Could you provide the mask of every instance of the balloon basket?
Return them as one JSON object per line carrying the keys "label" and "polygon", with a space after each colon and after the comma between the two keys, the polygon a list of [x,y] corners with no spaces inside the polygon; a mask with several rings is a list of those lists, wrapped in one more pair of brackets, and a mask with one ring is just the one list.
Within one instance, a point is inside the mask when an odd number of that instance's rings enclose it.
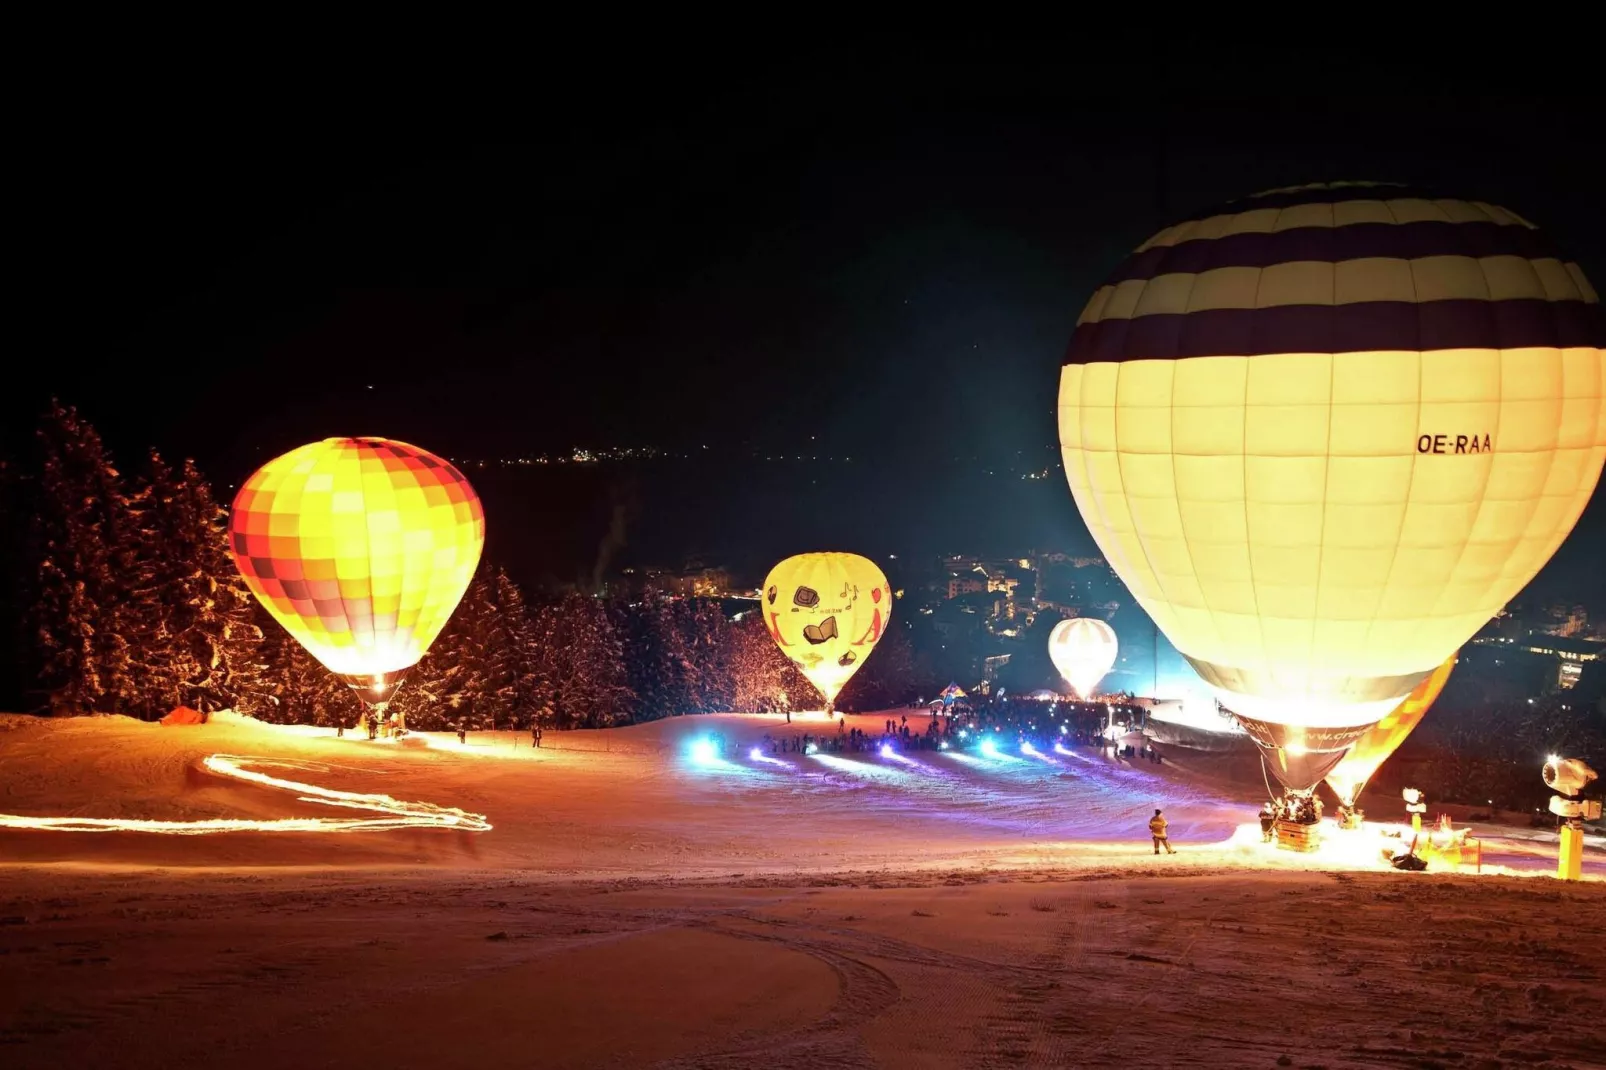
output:
{"label": "balloon basket", "polygon": [[1301,823],[1280,818],[1275,823],[1277,846],[1281,849],[1305,853],[1315,851],[1320,844],[1319,825]]}

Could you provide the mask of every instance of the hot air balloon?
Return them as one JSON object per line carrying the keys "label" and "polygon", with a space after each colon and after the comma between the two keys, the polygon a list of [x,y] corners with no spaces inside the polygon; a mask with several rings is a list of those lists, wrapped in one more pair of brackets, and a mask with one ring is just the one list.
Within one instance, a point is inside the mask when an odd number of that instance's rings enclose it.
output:
{"label": "hot air balloon", "polygon": [[447,461],[417,447],[385,438],[331,438],[295,449],[265,464],[246,481],[235,499],[230,519],[231,550],[247,585],[275,619],[323,665],[350,685],[370,708],[380,713],[444,627],[473,577],[483,547],[484,519],[481,503],[465,477]]}
{"label": "hot air balloon", "polygon": [[1365,732],[1406,698],[1534,576],[1570,531],[1597,483],[1606,454],[1602,335],[1597,296],[1576,265],[1555,255],[1532,224],[1501,207],[1390,185],[1348,183],[1271,191],[1163,230],[1137,249],[1086,305],[1063,360],[1058,420],[1065,470],[1078,508],[1107,559],[1139,602],[1260,746],[1268,768],[1290,791],[1307,794]]}
{"label": "hot air balloon", "polygon": [[1071,687],[1079,698],[1085,701],[1092,696],[1094,688],[1114,666],[1118,648],[1116,635],[1109,625],[1101,620],[1085,618],[1061,620],[1051,631],[1048,642],[1050,658],[1056,669]]}
{"label": "hot air balloon", "polygon": [[761,591],[762,607],[770,633],[784,653],[822,694],[829,713],[839,692],[873,650],[890,621],[892,593],[884,575],[873,562],[856,554],[820,552],[793,556],[774,566]]}
{"label": "hot air balloon", "polygon": [[1346,809],[1353,811],[1365,785],[1387,759],[1393,754],[1419,723],[1442,691],[1457,660],[1453,654],[1414,689],[1404,701],[1358,739],[1325,779]]}

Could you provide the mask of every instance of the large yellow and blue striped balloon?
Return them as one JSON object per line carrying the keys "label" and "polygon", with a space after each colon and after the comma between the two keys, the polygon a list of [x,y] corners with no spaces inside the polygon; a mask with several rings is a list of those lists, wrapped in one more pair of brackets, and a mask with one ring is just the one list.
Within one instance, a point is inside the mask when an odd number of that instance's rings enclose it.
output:
{"label": "large yellow and blue striped balloon", "polygon": [[1073,495],[1094,539],[1139,602],[1262,746],[1278,753],[1277,773],[1289,786],[1312,787],[1358,736],[1403,700],[1528,582],[1568,535],[1596,486],[1606,454],[1603,353],[1598,297],[1575,263],[1556,253],[1532,224],[1502,207],[1395,186],[1351,183],[1271,191],[1169,228],[1140,246],[1090,300],[1073,334],[1060,376],[1059,423],[1064,464]]}

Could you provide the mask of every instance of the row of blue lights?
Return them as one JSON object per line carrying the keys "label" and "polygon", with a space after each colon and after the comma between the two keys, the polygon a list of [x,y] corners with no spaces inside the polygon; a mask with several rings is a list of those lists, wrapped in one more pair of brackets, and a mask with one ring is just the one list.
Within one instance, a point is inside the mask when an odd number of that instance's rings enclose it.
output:
{"label": "row of blue lights", "polygon": [[[696,737],[691,743],[689,749],[690,757],[694,764],[703,765],[726,764],[720,753],[720,747],[712,737]],[[1005,763],[1017,762],[1022,759],[1005,751],[996,736],[980,732],[980,741],[976,748],[983,757]],[[1056,759],[1044,753],[1029,741],[1022,741],[1018,747],[1019,754],[1055,765],[1060,764]],[[748,753],[748,759],[755,763],[786,765],[784,761],[766,754],[761,746],[753,746]],[[882,743],[878,749],[879,756],[884,759],[914,764],[890,743]],[[1062,756],[1088,760],[1057,741],[1052,749],[1054,753]],[[963,757],[959,751],[951,750],[947,740],[939,743],[939,751],[954,757]],[[805,756],[821,757],[817,745],[810,743],[804,752]],[[960,739],[969,739],[969,731],[960,730]]]}

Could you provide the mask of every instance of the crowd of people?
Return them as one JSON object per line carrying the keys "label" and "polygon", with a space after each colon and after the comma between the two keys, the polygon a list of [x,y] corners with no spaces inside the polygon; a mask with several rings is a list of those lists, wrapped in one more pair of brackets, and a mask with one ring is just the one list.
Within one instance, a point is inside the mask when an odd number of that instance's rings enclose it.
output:
{"label": "crowd of people", "polygon": [[[1268,800],[1262,807],[1258,816],[1264,842],[1277,842],[1276,828],[1278,821],[1310,826],[1319,825],[1323,812],[1323,805],[1320,799],[1314,793],[1307,795],[1287,795],[1279,799]],[[1348,811],[1341,806],[1339,813],[1342,820]]]}
{"label": "crowd of people", "polygon": [[1287,794],[1275,804],[1278,809],[1278,817],[1286,821],[1303,825],[1315,825],[1320,823],[1323,812],[1323,803],[1314,793],[1304,795]]}
{"label": "crowd of people", "polygon": [[918,719],[912,728],[907,714],[885,720],[879,735],[855,727],[848,727],[843,717],[837,719],[835,732],[808,733],[786,736],[765,735],[762,742],[762,750],[772,756],[784,753],[817,753],[876,752],[887,746],[910,751],[947,749],[955,742],[953,718],[932,710],[922,729]]}
{"label": "crowd of people", "polygon": [[876,753],[887,747],[907,752],[968,748],[988,743],[1013,753],[1026,744],[1048,752],[1056,745],[1104,748],[1110,756],[1160,764],[1162,758],[1153,748],[1121,744],[1108,729],[1112,723],[1120,727],[1137,724],[1142,711],[1122,705],[1065,701],[1048,702],[984,698],[977,701],[921,706],[882,721],[879,732],[848,726],[844,718],[837,718],[834,730],[788,734],[765,734],[760,750],[772,756],[795,753]]}
{"label": "crowd of people", "polygon": [[1029,699],[1017,700],[1005,697],[981,700],[973,706],[967,706],[954,718],[956,729],[968,738],[981,735],[998,740],[1001,746],[1019,746],[1027,742],[1040,749],[1050,749],[1056,744],[1106,747],[1114,756],[1155,761],[1159,754],[1146,746],[1141,752],[1133,746],[1123,746],[1109,729],[1112,725],[1120,729],[1141,724],[1142,710],[1124,703],[1083,702],[1068,700],[1045,702]]}

